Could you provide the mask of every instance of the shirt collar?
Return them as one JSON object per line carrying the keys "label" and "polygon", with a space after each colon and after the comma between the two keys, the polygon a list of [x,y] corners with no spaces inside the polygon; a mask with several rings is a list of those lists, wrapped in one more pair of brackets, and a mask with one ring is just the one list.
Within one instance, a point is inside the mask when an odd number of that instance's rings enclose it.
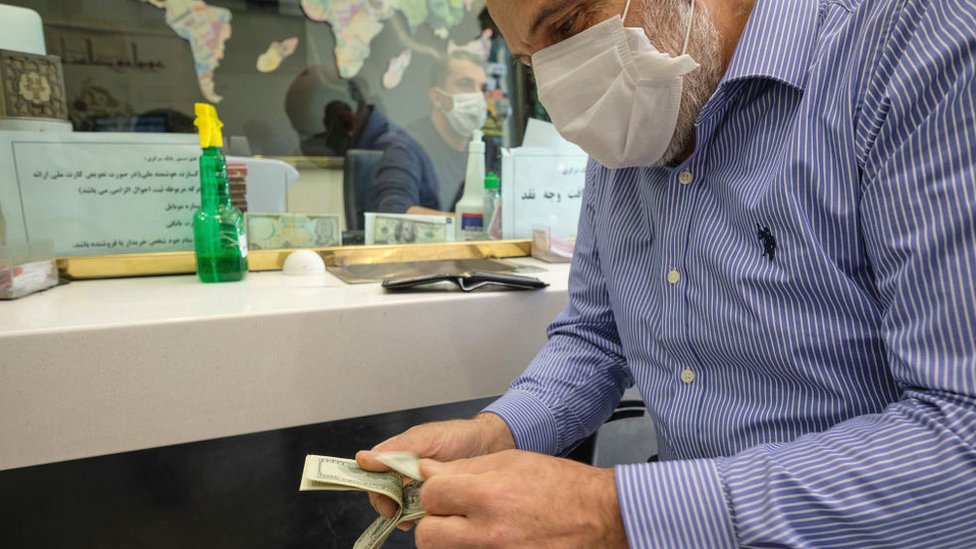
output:
{"label": "shirt collar", "polygon": [[803,91],[806,85],[810,60],[816,45],[820,4],[819,0],[756,0],[752,12],[734,53],[730,65],[723,78],[722,83],[752,78],[768,78],[782,82]]}

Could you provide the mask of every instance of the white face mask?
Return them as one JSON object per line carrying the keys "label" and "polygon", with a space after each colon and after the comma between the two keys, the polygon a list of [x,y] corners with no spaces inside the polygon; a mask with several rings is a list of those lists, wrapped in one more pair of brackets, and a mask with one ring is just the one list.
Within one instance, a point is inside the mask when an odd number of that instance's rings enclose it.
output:
{"label": "white face mask", "polygon": [[475,131],[482,128],[487,118],[487,104],[483,93],[478,92],[451,94],[438,88],[437,91],[443,95],[451,98],[453,106],[450,110],[442,110],[446,117],[452,129],[458,134],[465,137],[471,137]]}
{"label": "white face mask", "polygon": [[[532,56],[532,65],[539,87],[539,97],[561,135],[576,144],[604,166],[614,168],[652,165],[658,162],[667,150],[676,129],[682,91],[682,76],[698,68],[698,63],[685,53],[675,58],[659,51],[651,44],[642,28],[624,28],[623,23],[631,4],[628,0],[623,16],[615,16],[568,39],[539,51]],[[683,52],[686,51],[691,28],[689,24]]]}

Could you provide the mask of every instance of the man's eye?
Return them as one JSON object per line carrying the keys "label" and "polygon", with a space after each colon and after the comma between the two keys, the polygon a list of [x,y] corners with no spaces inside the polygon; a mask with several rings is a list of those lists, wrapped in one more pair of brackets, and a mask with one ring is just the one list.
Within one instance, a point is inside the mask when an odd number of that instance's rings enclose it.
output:
{"label": "man's eye", "polygon": [[576,26],[578,19],[577,15],[572,15],[557,26],[554,32],[557,41],[566,39],[575,34]]}

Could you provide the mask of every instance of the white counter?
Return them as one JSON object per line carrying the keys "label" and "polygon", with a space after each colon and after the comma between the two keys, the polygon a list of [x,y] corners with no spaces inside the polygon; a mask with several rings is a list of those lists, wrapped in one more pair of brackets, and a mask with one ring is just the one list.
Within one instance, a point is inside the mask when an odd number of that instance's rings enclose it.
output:
{"label": "white counter", "polygon": [[346,285],[330,276],[309,281],[274,273],[252,273],[242,283],[205,285],[190,276],[76,282],[12,302],[0,302],[0,470],[447,403],[501,394],[545,342],[545,327],[566,302],[568,267],[523,260],[548,270],[535,275],[552,285],[538,292],[433,293],[386,294],[378,285]]}

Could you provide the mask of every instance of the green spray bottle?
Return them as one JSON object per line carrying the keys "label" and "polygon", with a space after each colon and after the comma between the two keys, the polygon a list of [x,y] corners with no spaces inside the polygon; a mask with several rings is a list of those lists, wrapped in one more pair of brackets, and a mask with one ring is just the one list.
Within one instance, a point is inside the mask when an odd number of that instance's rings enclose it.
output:
{"label": "green spray bottle", "polygon": [[199,278],[206,283],[239,281],[245,277],[248,269],[248,253],[243,212],[231,204],[226,165],[222,152],[222,124],[218,118],[216,108],[209,104],[197,103],[195,107],[196,118],[195,123],[199,131],[202,154],[200,158],[201,208],[194,216],[193,223],[197,271]]}

